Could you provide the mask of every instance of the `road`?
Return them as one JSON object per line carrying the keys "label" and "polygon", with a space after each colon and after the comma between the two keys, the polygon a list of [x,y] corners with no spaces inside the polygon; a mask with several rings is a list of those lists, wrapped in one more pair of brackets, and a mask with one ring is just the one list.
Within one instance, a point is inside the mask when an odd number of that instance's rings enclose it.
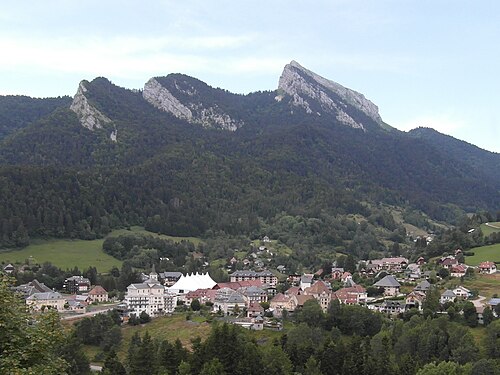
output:
{"label": "road", "polygon": [[496,229],[500,229],[500,226],[497,226],[489,223],[485,223],[486,226]]}
{"label": "road", "polygon": [[107,305],[105,308],[103,305],[103,309],[96,310],[80,314],[79,314],[64,316],[60,319],[62,320],[69,320],[80,319],[86,317],[91,317],[96,315],[99,314],[105,313],[109,311],[114,309],[119,303],[118,303],[111,305]]}

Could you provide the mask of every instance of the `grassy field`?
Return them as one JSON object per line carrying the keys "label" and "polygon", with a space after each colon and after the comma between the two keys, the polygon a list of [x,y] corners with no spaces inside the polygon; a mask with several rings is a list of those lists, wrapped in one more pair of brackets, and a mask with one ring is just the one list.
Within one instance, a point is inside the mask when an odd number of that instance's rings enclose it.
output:
{"label": "grassy field", "polygon": [[465,258],[465,263],[469,265],[475,266],[482,262],[487,261],[492,261],[500,264],[500,244],[496,244],[494,245],[484,246],[471,249],[470,252],[474,252],[474,256],[469,256]]}
{"label": "grassy field", "polygon": [[490,233],[499,232],[500,230],[500,222],[494,222],[490,223],[487,223],[491,226],[487,226],[486,224],[481,224],[480,228],[482,232],[485,236],[492,234]]}
{"label": "grassy field", "polygon": [[183,345],[190,348],[191,344],[190,340],[199,337],[203,340],[209,336],[211,329],[211,325],[206,322],[199,322],[200,319],[192,318],[196,321],[187,321],[185,314],[177,314],[169,317],[167,316],[153,319],[151,322],[144,325],[132,326],[126,326],[122,329],[123,339],[117,354],[123,360],[126,356],[130,341],[133,335],[137,332],[143,336],[147,331],[153,337],[159,339],[166,339],[172,342],[179,339]]}
{"label": "grassy field", "polygon": [[[92,240],[80,240],[53,239],[49,240],[35,240],[28,246],[20,250],[8,250],[0,252],[0,262],[9,263],[22,263],[27,259],[35,263],[50,262],[60,268],[65,269],[71,269],[76,266],[81,269],[85,269],[91,266],[95,266],[99,272],[107,272],[114,266],[121,267],[122,262],[103,252],[102,247],[104,239]],[[175,237],[155,234],[147,231],[143,227],[134,226],[130,230],[122,229],[111,232],[107,237],[117,236],[132,233],[148,234],[171,240],[177,242],[184,240],[190,241],[197,245],[202,241],[198,238],[190,237]]]}
{"label": "grassy field", "polygon": [[500,294],[500,275],[498,272],[497,274],[485,275],[478,275],[475,279],[471,280],[464,280],[463,286],[469,289],[474,290],[478,290],[480,294],[490,299],[494,294]]}
{"label": "grassy field", "polygon": [[256,240],[252,241],[252,243],[255,247],[264,246],[270,249],[274,249],[275,250],[273,251],[279,255],[289,256],[294,252],[289,247],[276,240],[272,240],[269,242],[264,242],[260,240]]}

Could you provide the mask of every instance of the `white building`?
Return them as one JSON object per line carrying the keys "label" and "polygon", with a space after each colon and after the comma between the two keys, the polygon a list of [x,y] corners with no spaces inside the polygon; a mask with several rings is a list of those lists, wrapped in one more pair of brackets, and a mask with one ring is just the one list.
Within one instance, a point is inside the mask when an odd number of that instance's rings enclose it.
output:
{"label": "white building", "polygon": [[177,299],[176,295],[163,286],[158,280],[158,276],[153,269],[148,280],[142,283],[131,284],[127,288],[127,292],[125,300],[130,315],[134,314],[138,317],[144,310],[149,316],[154,317],[173,312],[177,303]]}
{"label": "white building", "polygon": [[182,299],[188,292],[192,292],[201,289],[212,289],[217,283],[212,279],[208,273],[209,272],[200,274],[197,272],[196,274],[192,273],[193,274],[182,275],[177,282],[167,289],[172,293],[178,296]]}

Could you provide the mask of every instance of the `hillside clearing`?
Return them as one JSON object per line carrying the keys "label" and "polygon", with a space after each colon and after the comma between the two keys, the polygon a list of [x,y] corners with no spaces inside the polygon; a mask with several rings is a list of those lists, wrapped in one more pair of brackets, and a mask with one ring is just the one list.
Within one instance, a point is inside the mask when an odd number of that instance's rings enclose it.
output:
{"label": "hillside clearing", "polygon": [[[50,239],[48,240],[35,240],[28,246],[22,249],[10,249],[0,252],[0,262],[7,263],[22,263],[29,259],[30,263],[40,263],[49,262],[62,269],[71,269],[76,266],[80,269],[85,269],[91,266],[95,266],[99,272],[107,272],[114,266],[120,268],[123,262],[103,252],[102,247],[104,239],[88,240],[56,239]],[[184,240],[192,242],[197,246],[202,240],[194,237],[175,237],[148,232],[143,227],[135,226],[129,229],[121,229],[113,231],[106,237],[114,237],[131,233],[151,235],[176,242]]]}
{"label": "hillside clearing", "polygon": [[475,254],[472,256],[467,256],[465,259],[465,263],[469,265],[476,266],[480,263],[486,261],[491,261],[496,263],[500,263],[500,244],[496,244],[492,245],[484,246],[481,247],[473,248],[469,250]]}

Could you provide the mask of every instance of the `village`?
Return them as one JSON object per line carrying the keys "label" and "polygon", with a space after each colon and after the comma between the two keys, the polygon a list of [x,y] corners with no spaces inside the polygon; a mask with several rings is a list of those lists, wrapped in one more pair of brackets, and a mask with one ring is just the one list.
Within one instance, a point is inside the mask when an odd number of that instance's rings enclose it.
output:
{"label": "village", "polygon": [[[459,282],[465,278],[480,275],[491,275],[497,272],[495,263],[486,261],[473,268],[464,264],[462,251],[458,249],[454,253],[428,262],[421,256],[412,263],[405,257],[392,257],[358,261],[353,274],[333,262],[330,269],[320,269],[314,273],[288,274],[285,266],[279,265],[273,270],[264,268],[259,259],[227,259],[227,269],[244,268],[231,271],[228,282],[215,282],[207,272],[198,272],[187,274],[166,271],[157,273],[154,264],[149,272],[141,273],[141,282],[129,284],[123,299],[109,298],[107,291],[100,285],[92,285],[89,279],[79,275],[67,278],[61,291],[53,290],[36,280],[14,287],[34,313],[47,309],[57,310],[63,319],[76,319],[116,309],[124,321],[146,315],[150,319],[190,308],[194,303],[206,306],[213,314],[225,318],[228,322],[258,331],[266,328],[278,330],[282,328],[282,320],[292,315],[309,301],[316,301],[325,314],[334,301],[344,305],[359,305],[395,318],[409,311],[423,312],[427,296],[431,290],[439,294],[440,312],[445,314],[451,303],[470,301],[474,305],[478,323],[483,324],[483,312],[487,307],[495,317],[499,315],[500,299],[497,294],[488,299],[477,291],[469,290]],[[264,237],[256,253],[272,256],[269,237]],[[2,269],[7,274],[14,272],[15,268],[11,263]],[[452,287],[446,289],[444,280],[453,280]]]}

